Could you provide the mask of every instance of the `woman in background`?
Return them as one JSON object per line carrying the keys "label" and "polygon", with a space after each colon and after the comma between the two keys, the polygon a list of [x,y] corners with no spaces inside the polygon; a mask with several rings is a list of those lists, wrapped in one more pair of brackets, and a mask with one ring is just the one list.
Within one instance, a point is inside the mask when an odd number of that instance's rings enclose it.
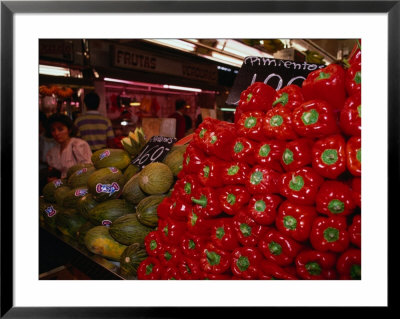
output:
{"label": "woman in background", "polygon": [[[69,168],[79,163],[91,163],[92,152],[88,143],[82,139],[73,137],[73,122],[68,116],[61,114],[53,114],[48,119],[48,126],[53,137],[57,144],[49,150],[46,156],[47,162],[51,171],[56,170],[60,172],[60,177],[64,178],[67,176],[67,172]],[[50,182],[58,177],[49,177],[47,182]]]}

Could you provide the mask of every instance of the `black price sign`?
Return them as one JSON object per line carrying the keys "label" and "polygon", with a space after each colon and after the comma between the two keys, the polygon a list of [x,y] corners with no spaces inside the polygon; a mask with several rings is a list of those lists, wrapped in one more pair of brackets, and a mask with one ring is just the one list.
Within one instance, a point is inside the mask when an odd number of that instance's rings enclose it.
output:
{"label": "black price sign", "polygon": [[149,164],[153,162],[161,162],[165,157],[168,153],[177,139],[172,137],[157,136],[153,136],[146,144],[140,154],[139,154],[132,160],[131,164],[135,165],[142,168]]}
{"label": "black price sign", "polygon": [[298,62],[262,57],[249,56],[244,59],[242,66],[237,75],[234,84],[225,103],[231,106],[237,106],[240,99],[240,94],[252,84],[255,82],[263,82],[278,90],[291,84],[295,84],[301,87],[302,83],[310,72],[325,67],[325,65],[314,64],[310,64],[306,62]]}

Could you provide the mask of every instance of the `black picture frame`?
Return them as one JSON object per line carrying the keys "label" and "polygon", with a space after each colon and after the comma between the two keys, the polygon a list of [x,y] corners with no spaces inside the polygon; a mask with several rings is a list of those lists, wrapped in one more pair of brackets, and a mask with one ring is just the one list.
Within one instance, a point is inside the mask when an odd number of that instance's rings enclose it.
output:
{"label": "black picture frame", "polygon": [[[396,185],[399,180],[399,112],[400,72],[399,57],[400,52],[399,47],[400,1],[1,1],[1,191],[1,295],[1,317],[10,318],[137,318],[167,318],[188,317],[189,312],[214,317],[228,314],[225,308],[210,309],[198,308],[194,311],[185,307],[157,307],[153,308],[139,307],[125,307],[121,308],[107,307],[58,307],[54,308],[38,307],[32,308],[14,307],[13,300],[13,214],[13,115],[13,16],[17,13],[116,13],[136,12],[143,13],[184,13],[197,12],[228,13],[241,12],[254,13],[259,12],[276,13],[388,13],[388,105],[389,109],[388,128],[388,210],[397,213],[399,207],[397,197]],[[309,314],[310,308],[290,307],[285,313]],[[235,310],[235,314],[249,315],[247,307]],[[382,307],[377,310],[389,310],[392,303],[390,296],[388,302],[389,307]],[[394,223],[388,223],[388,235],[391,227],[394,228]],[[340,309],[331,309],[330,313],[334,314]],[[388,247],[393,246],[388,240]],[[391,260],[388,254],[388,265]],[[372,313],[372,309],[367,310]]]}

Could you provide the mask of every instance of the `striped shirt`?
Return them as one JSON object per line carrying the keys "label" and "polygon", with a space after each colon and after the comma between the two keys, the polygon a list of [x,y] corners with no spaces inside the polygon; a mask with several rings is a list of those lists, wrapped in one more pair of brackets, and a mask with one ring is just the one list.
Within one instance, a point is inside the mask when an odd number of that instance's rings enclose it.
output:
{"label": "striped shirt", "polygon": [[85,140],[89,144],[91,149],[93,152],[100,149],[107,147],[107,139],[114,138],[114,134],[111,122],[109,119],[103,116],[97,111],[87,111],[85,115],[82,115],[75,120],[75,124],[78,130],[77,136]]}

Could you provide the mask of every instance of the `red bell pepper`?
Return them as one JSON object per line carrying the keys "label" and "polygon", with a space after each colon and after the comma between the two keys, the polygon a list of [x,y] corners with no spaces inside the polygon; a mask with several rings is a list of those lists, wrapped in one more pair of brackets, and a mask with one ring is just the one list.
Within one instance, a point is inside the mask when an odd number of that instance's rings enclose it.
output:
{"label": "red bell pepper", "polygon": [[170,197],[165,197],[162,201],[157,207],[157,214],[158,218],[162,219],[166,219],[169,218],[172,211],[173,207],[175,201]]}
{"label": "red bell pepper", "polygon": [[336,134],[317,140],[314,144],[312,148],[312,166],[317,173],[326,178],[332,179],[336,179],[340,175],[346,171],[346,143],[344,139],[340,134]]}
{"label": "red bell pepper", "polygon": [[232,279],[232,275],[228,274],[220,274],[204,273],[203,275],[205,280],[230,280]]}
{"label": "red bell pepper", "polygon": [[182,278],[176,266],[170,266],[165,269],[161,277],[162,280],[181,280]]}
{"label": "red bell pepper", "polygon": [[215,128],[220,122],[221,121],[208,117],[203,120],[203,121],[197,128],[194,132],[193,139],[191,143],[194,147],[198,148],[203,151],[207,153],[208,149],[208,145],[206,142],[208,136],[211,132],[215,130]]}
{"label": "red bell pepper", "polygon": [[244,107],[241,107],[237,106],[234,113],[234,123],[236,124],[239,120],[244,111],[243,108]]}
{"label": "red bell pepper", "polygon": [[255,153],[255,149],[257,145],[257,142],[242,136],[238,136],[240,137],[236,137],[233,143],[233,146],[230,153],[233,160],[243,162],[252,165],[256,162],[254,157]]}
{"label": "red bell pepper", "polygon": [[155,230],[146,235],[144,242],[147,254],[150,256],[156,257],[160,255],[165,244],[163,242],[159,231]]}
{"label": "red bell pepper", "polygon": [[245,183],[250,170],[249,166],[246,163],[237,161],[239,162],[227,162],[223,167],[222,176],[222,180],[223,184],[228,185],[246,184]]}
{"label": "red bell pepper", "polygon": [[291,264],[299,252],[301,250],[302,246],[290,237],[279,232],[274,229],[269,229],[263,237],[259,240],[258,246],[260,250],[267,259],[272,261],[276,263],[281,266],[287,266]]}
{"label": "red bell pepper", "polygon": [[188,257],[194,259],[199,259],[203,250],[205,245],[205,241],[204,237],[200,236],[187,232],[183,237],[181,241],[180,247],[183,254]]}
{"label": "red bell pepper", "polygon": [[361,214],[358,214],[353,217],[352,224],[348,227],[349,239],[351,243],[359,248],[361,248]]}
{"label": "red bell pepper", "polygon": [[283,170],[280,164],[280,159],[285,148],[285,141],[281,140],[264,140],[259,143],[255,150],[255,159],[258,164],[267,167],[271,168],[277,171],[283,171]]}
{"label": "red bell pepper", "polygon": [[262,260],[260,264],[260,272],[259,279],[264,280],[297,280],[298,278],[294,275],[288,272],[283,268],[276,263],[269,260]]}
{"label": "red bell pepper", "polygon": [[185,174],[184,176],[176,181],[173,187],[173,190],[171,196],[174,200],[178,199],[186,203],[190,204],[192,203],[191,198],[193,196],[192,194],[196,192],[197,188],[201,186],[197,178],[193,175],[189,174]]}
{"label": "red bell pepper", "polygon": [[357,176],[361,176],[361,137],[354,136],[349,138],[346,145],[346,160],[347,168],[352,175]]}
{"label": "red bell pepper", "polygon": [[223,161],[215,157],[207,157],[203,163],[203,169],[199,172],[198,179],[201,185],[209,187],[220,187],[223,185],[222,176],[222,172],[224,165],[225,165]]}
{"label": "red bell pepper", "polygon": [[304,205],[312,205],[315,203],[315,199],[320,186],[324,180],[320,175],[316,173],[314,169],[310,167],[303,167],[292,172],[288,172],[281,175],[280,186],[280,194],[286,197],[290,201],[297,204]]}
{"label": "red bell pepper", "polygon": [[354,46],[350,54],[349,53],[348,63],[349,65],[360,64],[361,66],[361,39],[357,39],[357,43]]}
{"label": "red bell pepper", "polygon": [[223,211],[230,215],[235,215],[240,210],[249,202],[250,196],[248,192],[245,187],[237,185],[230,185],[223,188],[219,189],[219,200]]}
{"label": "red bell pepper", "polygon": [[220,124],[214,127],[216,128],[209,133],[205,138],[206,148],[208,155],[217,157],[218,158],[227,161],[231,160],[231,156],[230,152],[233,146],[235,135],[235,126],[233,123],[223,122],[226,124]]}
{"label": "red bell pepper", "polygon": [[352,191],[354,203],[360,208],[361,208],[361,178],[359,177],[353,177],[351,184]]}
{"label": "red bell pepper", "polygon": [[231,251],[240,245],[233,224],[233,218],[218,218],[213,220],[213,223],[211,227],[211,239],[215,246],[219,248],[227,251]]}
{"label": "red bell pepper", "polygon": [[310,242],[313,248],[319,251],[329,251],[337,253],[345,251],[349,245],[349,236],[347,228],[346,218],[342,217],[338,217],[316,217],[313,223],[310,235]]}
{"label": "red bell pepper", "polygon": [[315,70],[308,74],[307,78],[302,82],[302,91],[305,100],[311,100],[316,99],[325,101],[335,109],[340,110],[343,106],[346,97],[345,80],[345,71],[339,64],[331,64],[324,68]]}
{"label": "red bell pepper", "polygon": [[278,212],[275,223],[276,227],[281,233],[289,236],[295,240],[301,242],[303,242],[309,238],[314,219],[318,216],[314,206],[306,206],[302,205],[294,204],[286,200],[279,207]]}
{"label": "red bell pepper", "polygon": [[156,280],[160,279],[164,271],[164,269],[160,262],[157,258],[153,257],[147,257],[146,259],[141,262],[138,268],[137,273],[137,278],[140,280]]}
{"label": "red bell pepper", "polygon": [[247,214],[259,224],[265,226],[273,224],[275,220],[277,213],[277,209],[282,200],[280,196],[271,194],[257,194],[250,198],[249,203],[246,210],[245,210]]}
{"label": "red bell pepper", "polygon": [[245,112],[250,111],[261,111],[265,112],[272,108],[272,104],[276,97],[276,90],[270,86],[262,82],[255,82],[250,85],[247,89],[241,92],[240,99],[237,106]]}
{"label": "red bell pepper", "polygon": [[332,107],[326,102],[322,100],[315,100],[308,100],[292,111],[292,115],[293,129],[299,136],[315,138],[319,138],[340,132],[337,123],[337,119]]}
{"label": "red bell pepper", "polygon": [[230,253],[221,249],[217,248],[213,243],[207,243],[204,249],[202,250],[200,258],[200,266],[204,273],[220,274],[225,273],[230,267]]}
{"label": "red bell pepper", "polygon": [[347,94],[350,96],[356,94],[360,94],[361,92],[361,64],[352,64],[346,71],[345,85]]}
{"label": "red bell pepper", "polygon": [[277,172],[270,168],[266,167],[262,165],[255,165],[248,174],[247,179],[245,184],[248,191],[252,194],[278,193],[279,193],[279,185],[281,174]]}
{"label": "red bell pepper", "polygon": [[194,211],[194,209],[192,209],[188,216],[188,220],[186,224],[187,226],[187,230],[191,233],[202,236],[206,236],[209,234],[210,230],[210,226],[207,220],[202,217],[197,215]]}
{"label": "red bell pepper", "polygon": [[264,118],[262,130],[266,138],[271,138],[281,140],[292,140],[297,138],[298,136],[294,130],[293,125],[293,118],[292,114],[289,110],[284,107],[276,107],[271,110],[267,112]]}
{"label": "red bell pepper", "polygon": [[337,261],[336,268],[340,276],[340,280],[361,280],[361,249],[349,249],[340,255]]}
{"label": "red bell pepper", "polygon": [[164,268],[170,267],[172,266],[176,266],[178,262],[182,257],[182,255],[181,251],[179,247],[174,245],[164,245],[162,250],[159,256],[157,257],[160,261]]}
{"label": "red bell pepper", "polygon": [[334,180],[326,180],[321,186],[317,194],[316,199],[316,208],[318,212],[324,215],[331,216],[346,216],[353,213],[355,208],[355,204],[353,200],[352,192],[349,186],[342,182]]}
{"label": "red bell pepper", "polygon": [[285,148],[280,159],[281,164],[286,172],[295,170],[308,165],[312,163],[312,156],[311,151],[313,144],[313,140],[306,138],[300,138],[286,143]]}
{"label": "red bell pepper", "polygon": [[181,172],[184,172],[186,176],[186,174],[198,174],[202,168],[203,167],[203,163],[205,159],[205,154],[200,149],[195,147],[191,142],[187,147],[183,157],[182,169]]}
{"label": "red bell pepper", "polygon": [[343,133],[349,136],[361,136],[361,94],[359,93],[353,95],[346,99],[344,106],[340,113],[340,127]]}
{"label": "red bell pepper", "polygon": [[238,247],[232,252],[231,259],[231,270],[233,275],[241,279],[253,280],[258,278],[260,275],[260,264],[263,258],[261,253],[257,247]]}
{"label": "red bell pepper", "polygon": [[201,270],[200,265],[198,261],[188,257],[184,256],[178,261],[178,268],[179,272],[182,277],[182,279],[189,280],[197,280],[203,278],[203,273]]}
{"label": "red bell pepper", "polygon": [[332,278],[336,261],[336,255],[332,253],[313,250],[304,250],[298,254],[295,260],[296,269],[297,273],[302,279],[309,280],[324,280]]}
{"label": "red bell pepper", "polygon": [[186,229],[186,224],[183,222],[174,220],[170,218],[166,218],[168,219],[159,219],[158,224],[158,229],[160,232],[161,237],[164,243],[172,245],[176,245],[178,244],[180,240],[182,235],[185,233]]}
{"label": "red bell pepper", "polygon": [[290,111],[291,112],[295,108],[302,104],[304,101],[302,90],[299,86],[293,84],[285,87],[277,91],[277,97],[271,106],[276,107],[284,107]]}
{"label": "red bell pepper", "polygon": [[233,224],[239,243],[244,246],[256,246],[261,238],[264,236],[268,228],[266,226],[260,225],[257,223],[249,216],[243,211],[236,215],[233,219]]}
{"label": "red bell pepper", "polygon": [[218,194],[214,188],[205,187],[200,189],[196,192],[192,198],[192,202],[194,203],[194,211],[197,215],[207,219],[214,217],[218,215],[222,212],[222,208],[220,203]]}
{"label": "red bell pepper", "polygon": [[184,222],[186,223],[191,212],[193,208],[193,204],[183,201],[180,197],[175,199],[170,216],[171,219]]}
{"label": "red bell pepper", "polygon": [[260,141],[264,139],[264,134],[262,129],[263,125],[264,117],[264,113],[255,111],[251,112],[246,112],[242,113],[240,118],[236,124],[237,135],[245,137],[256,141]]}

